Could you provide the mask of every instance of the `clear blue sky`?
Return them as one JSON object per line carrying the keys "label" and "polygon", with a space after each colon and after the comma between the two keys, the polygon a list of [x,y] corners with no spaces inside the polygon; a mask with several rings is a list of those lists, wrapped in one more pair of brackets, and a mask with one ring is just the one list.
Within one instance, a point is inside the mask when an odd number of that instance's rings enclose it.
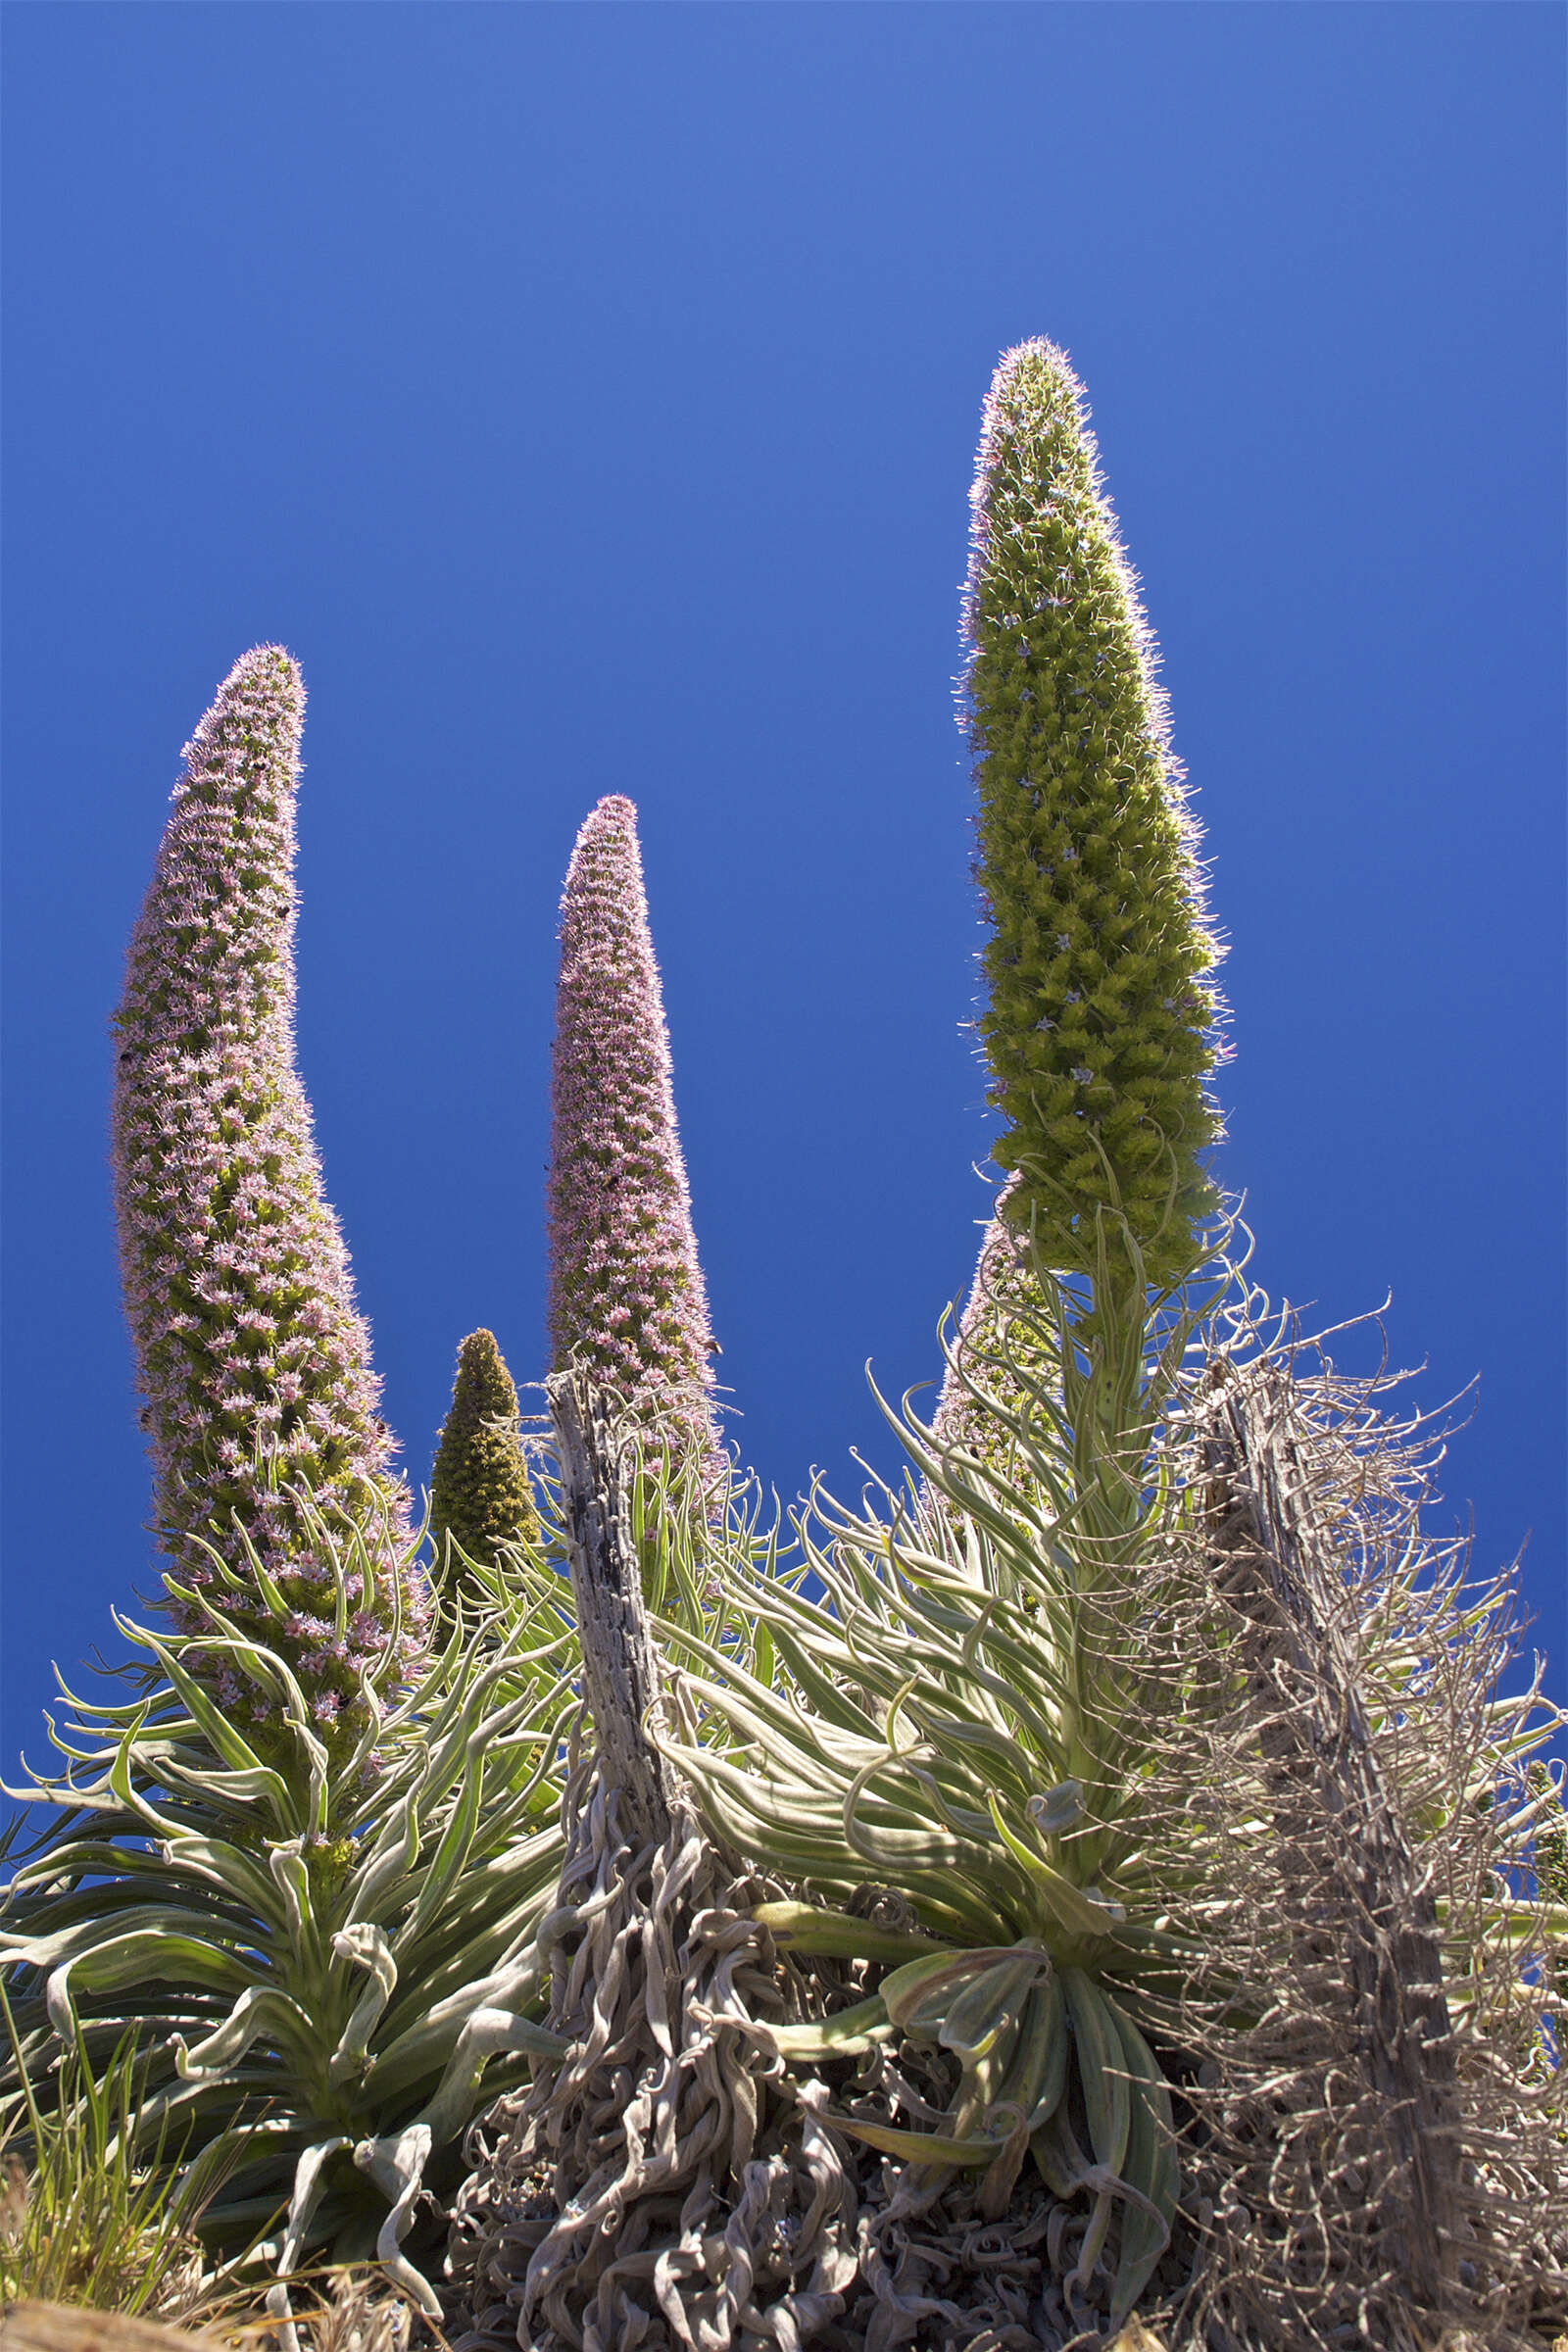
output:
{"label": "clear blue sky", "polygon": [[935,1319],[971,1271],[986,1133],[967,1019],[974,988],[968,781],[951,707],[969,478],[981,398],[1000,349],[1036,332],[1065,344],[1086,382],[1205,823],[1235,1024],[1223,1177],[1248,1193],[1259,1279],[1327,1321],[1378,1304],[1428,1403],[1482,1379],[1445,1481],[1489,1565],[1519,1548],[1559,1693],[1568,1693],[1563,1580],[1563,13],[1556,6],[478,6],[12,5],[7,12],[5,1769],[37,1739],[51,1653],[71,1668],[152,1574],[147,1487],[118,1298],[106,1150],[109,1014],[184,740],[239,652],[280,638],[302,659],[311,696],[302,814],[301,1060],[407,1465],[424,1479],[460,1336],[490,1323],[520,1381],[543,1369],[543,1188],[556,902],[576,825],[607,790],[638,801],[701,1245],[746,1455],[788,1495],[815,1463],[850,1486],[853,1445],[888,1459],[862,1363],[894,1391],[936,1372]]}

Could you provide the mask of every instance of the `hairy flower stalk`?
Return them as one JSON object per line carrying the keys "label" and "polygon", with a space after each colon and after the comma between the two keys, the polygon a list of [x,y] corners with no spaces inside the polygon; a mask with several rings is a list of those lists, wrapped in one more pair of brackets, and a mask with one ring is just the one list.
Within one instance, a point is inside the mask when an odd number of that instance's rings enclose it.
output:
{"label": "hairy flower stalk", "polygon": [[562,901],[561,958],[553,1069],[553,1124],[549,1189],[551,1265],[549,1323],[555,1365],[582,1364],[640,1420],[675,1432],[680,1452],[706,1480],[723,1469],[709,1359],[714,1350],[674,1111],[669,1045],[648,919],[634,804],[611,795],[590,811],[574,846]]}
{"label": "hairy flower stalk", "polygon": [[1166,700],[1153,679],[1157,654],[1102,483],[1085,396],[1062,352],[1037,339],[1004,354],[987,398],[973,492],[972,550],[964,616],[969,652],[963,691],[978,795],[978,876],[994,933],[985,951],[986,1001],[978,1023],[1004,1126],[994,1156],[1019,1175],[1005,1212],[1064,1271],[1094,1269],[1096,1207],[1119,1205],[1152,1281],[1172,1277],[1192,1261],[1192,1227],[1214,1203],[1199,1155],[1219,1137],[1219,1120],[1203,1083],[1215,1065],[1218,1002],[1208,976],[1218,953],[1203,917],[1194,824],[1182,802],[1182,772],[1169,748]]}
{"label": "hairy flower stalk", "polygon": [[431,1483],[431,1531],[436,1543],[439,1590],[466,1585],[461,1563],[447,1554],[443,1539],[449,1534],[472,1562],[494,1567],[501,1545],[537,1537],[537,1518],[524,1452],[517,1433],[518,1403],[516,1390],[492,1332],[480,1328],[461,1343],[452,1401],[437,1449]]}
{"label": "hairy flower stalk", "polygon": [[[305,692],[297,665],[281,647],[259,646],[235,664],[189,745],[144,907],[132,937],[117,1030],[113,1163],[124,1293],[155,1465],[157,1516],[184,1596],[172,1602],[179,1632],[214,1636],[199,1655],[224,1707],[253,1723],[276,1708],[273,1693],[239,1670],[246,1643],[225,1644],[223,1629],[276,1650],[297,1680],[316,1731],[334,1746],[363,1727],[362,1674],[382,1685],[402,1680],[418,1656],[429,1598],[421,1579],[398,1566],[408,1549],[408,1502],[397,1477],[338,1222],[325,1200],[294,1048],[295,803]],[[320,1553],[322,1526],[359,1531],[365,1566],[341,1583]],[[288,1607],[282,1621],[267,1603],[259,1579],[272,1579]],[[305,1517],[291,1490],[310,1487],[319,1517]]]}

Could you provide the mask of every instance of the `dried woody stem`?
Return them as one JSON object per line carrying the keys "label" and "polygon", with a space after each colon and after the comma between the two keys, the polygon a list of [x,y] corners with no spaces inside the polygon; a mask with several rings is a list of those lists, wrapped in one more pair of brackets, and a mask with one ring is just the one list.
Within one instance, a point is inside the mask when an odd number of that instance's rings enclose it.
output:
{"label": "dried woody stem", "polygon": [[522,2352],[703,2351],[741,2346],[795,2352],[838,2314],[856,2270],[856,2192],[841,2150],[817,2119],[824,2086],[789,2087],[752,2025],[785,2016],[789,1986],[766,1931],[749,1916],[762,1888],[715,1846],[645,1728],[661,1707],[660,1668],[630,1530],[625,1464],[607,1407],[578,1369],[549,1381],[594,1751],[573,1756],[564,1804],[566,1849],[556,1909],[539,1930],[539,1960],[552,1974],[551,2027],[570,2044],[564,2060],[540,2068],[530,2089],[499,2103],[469,2139],[475,2173],[459,2194],[452,2266],[472,2321],[461,2347],[520,2345]]}
{"label": "dried woody stem", "polygon": [[1382,2259],[1403,2279],[1412,2302],[1440,2314],[1449,2300],[1461,2225],[1459,2125],[1451,2019],[1443,1985],[1442,1950],[1434,1893],[1418,1866],[1373,1739],[1337,1603],[1342,1575],[1334,1539],[1294,1428],[1288,1369],[1265,1358],[1241,1373],[1221,1362],[1203,1416],[1201,1444],[1213,1547],[1223,1565],[1226,1594],[1255,1629],[1250,1669],[1283,1699],[1264,1725],[1261,1743],[1282,1842],[1280,1869],[1313,1924],[1314,1958],[1338,1961],[1353,2010],[1353,2040],[1386,2140],[1376,2214]]}
{"label": "dried woody stem", "polygon": [[557,1442],[571,1577],[582,1651],[584,1696],[598,1736],[601,1774],[618,1793],[623,1829],[640,1842],[662,1842],[669,1835],[680,1793],[672,1772],[649,1740],[645,1725],[660,1701],[660,1664],[643,1599],[640,1563],[631,1531],[629,1499],[605,1399],[580,1369],[553,1376],[545,1386]]}

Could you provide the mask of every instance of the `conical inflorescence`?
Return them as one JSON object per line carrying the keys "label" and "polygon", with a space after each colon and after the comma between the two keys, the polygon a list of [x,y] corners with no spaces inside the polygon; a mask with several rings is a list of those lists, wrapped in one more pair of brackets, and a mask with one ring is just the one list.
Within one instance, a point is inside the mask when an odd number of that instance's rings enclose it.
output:
{"label": "conical inflorescence", "polygon": [[564,888],[552,1097],[553,1122],[549,1182],[550,1337],[556,1365],[580,1362],[638,1418],[673,1431],[683,1458],[706,1478],[721,1469],[710,1361],[713,1345],[675,1117],[669,1045],[648,918],[634,804],[610,795],[593,809],[578,834]]}
{"label": "conical inflorescence", "polygon": [[1043,1307],[1029,1242],[1007,1219],[1008,1199],[1019,1180],[1014,1176],[1005,1181],[983,1236],[970,1294],[955,1330],[931,1429],[932,1437],[944,1450],[959,1446],[1001,1462],[1007,1453],[1007,1434],[1004,1422],[973,1393],[976,1386],[1010,1414],[1024,1410],[1049,1370]]}
{"label": "conical inflorescence", "polygon": [[[280,647],[259,646],[236,663],[191,740],[129,955],[117,1031],[113,1158],[123,1287],[155,1465],[157,1516],[181,1585],[196,1589],[233,1631],[280,1653],[297,1678],[318,1730],[335,1743],[362,1726],[361,1673],[377,1683],[401,1680],[418,1656],[429,1593],[407,1568],[408,1494],[397,1477],[338,1222],[325,1200],[294,1047],[295,808],[305,692],[297,665]],[[210,1667],[221,1698],[242,1718],[263,1720],[277,1695],[236,1670],[243,1642],[228,1648],[202,1606],[173,1603],[180,1632],[213,1636]],[[345,1580],[321,1554],[329,1531],[356,1537]],[[294,1486],[315,1496],[315,1511],[287,1491]],[[215,1547],[226,1576],[191,1538]]]}
{"label": "conical inflorescence", "polygon": [[432,1472],[430,1516],[441,1589],[462,1575],[461,1564],[448,1557],[443,1538],[450,1535],[470,1560],[493,1567],[501,1545],[536,1534],[537,1522],[526,1460],[517,1431],[518,1401],[515,1387],[492,1332],[480,1328],[461,1342],[451,1406],[443,1427]]}
{"label": "conical inflorescence", "polygon": [[1021,1179],[1009,1192],[1005,1214],[1063,1271],[1094,1266],[1096,1207],[1118,1203],[1153,1280],[1178,1276],[1191,1261],[1194,1226],[1214,1204],[1200,1156],[1220,1132],[1205,1081],[1215,1065],[1218,1001],[1209,976],[1218,952],[1203,919],[1194,825],[1186,811],[1150,633],[1102,480],[1084,394],[1062,352],[1036,339],[1004,355],[988,395],[972,498],[972,551],[964,618],[969,654],[963,688],[979,803],[977,873],[993,931],[984,955],[986,994],[978,1024],[1004,1126],[994,1156]]}

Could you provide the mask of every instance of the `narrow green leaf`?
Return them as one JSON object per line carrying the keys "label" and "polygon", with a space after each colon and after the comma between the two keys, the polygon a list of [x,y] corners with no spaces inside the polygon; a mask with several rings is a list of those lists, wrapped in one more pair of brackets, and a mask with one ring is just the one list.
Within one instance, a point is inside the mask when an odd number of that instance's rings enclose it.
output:
{"label": "narrow green leaf", "polygon": [[807,1955],[851,1957],[898,1964],[919,1955],[944,1953],[952,1950],[929,1936],[910,1931],[890,1930],[852,1915],[793,1901],[777,1900],[757,1905],[752,1917],[767,1928],[780,1947]]}

